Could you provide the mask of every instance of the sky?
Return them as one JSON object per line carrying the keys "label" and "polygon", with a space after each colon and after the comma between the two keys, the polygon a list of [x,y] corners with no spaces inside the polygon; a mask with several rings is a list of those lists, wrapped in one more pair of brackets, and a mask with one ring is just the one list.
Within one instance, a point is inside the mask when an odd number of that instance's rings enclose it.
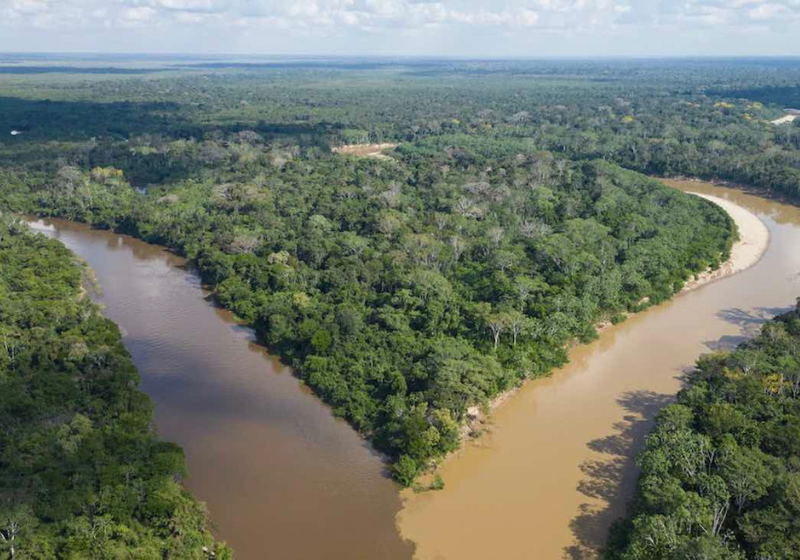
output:
{"label": "sky", "polygon": [[182,53],[218,54],[396,55],[488,58],[505,57],[578,57],[741,56],[800,55],[800,0],[294,0],[0,0],[0,52]]}

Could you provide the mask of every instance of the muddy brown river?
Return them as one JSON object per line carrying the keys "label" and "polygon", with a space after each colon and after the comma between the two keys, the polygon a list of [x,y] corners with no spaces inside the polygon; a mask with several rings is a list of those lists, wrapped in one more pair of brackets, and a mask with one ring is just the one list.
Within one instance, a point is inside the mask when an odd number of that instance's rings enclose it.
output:
{"label": "muddy brown river", "polygon": [[143,390],[155,400],[156,424],[161,437],[179,443],[186,453],[190,474],[188,486],[208,505],[217,534],[234,548],[236,558],[243,560],[336,559],[371,560],[412,558],[413,544],[401,542],[394,521],[401,504],[395,484],[385,477],[382,461],[346,423],[339,420],[282,365],[253,342],[253,332],[236,324],[229,313],[211,306],[197,276],[185,266],[184,260],[158,247],[127,237],[62,220],[48,220],[34,224],[35,228],[59,240],[90,264],[95,272],[101,292],[96,298],[105,308],[104,313],[121,327],[124,342],[141,374]]}
{"label": "muddy brown river", "polygon": [[239,559],[369,560],[410,558],[459,560],[593,558],[612,520],[621,515],[637,479],[632,459],[659,408],[670,401],[680,387],[680,378],[701,353],[732,347],[753,334],[766,319],[791,306],[800,292],[800,210],[727,188],[694,182],[679,187],[728,199],[756,213],[770,229],[771,243],[762,260],[749,270],[701,288],[631,318],[603,333],[597,342],[573,350],[570,364],[549,378],[529,383],[494,413],[491,432],[446,463],[442,471],[447,486],[443,491],[418,495],[398,490],[384,475],[381,460],[346,424],[338,420],[284,367],[252,342],[252,333],[209,304],[196,276],[184,267],[185,262],[160,248],[126,237],[59,220],[39,222],[37,227],[66,244],[94,268],[103,293],[97,296],[108,316],[118,324],[143,380],[142,387],[155,400],[159,434],[185,447],[191,476],[189,487],[209,506],[218,534],[232,545]]}
{"label": "muddy brown river", "polygon": [[640,447],[657,411],[672,400],[681,385],[681,378],[700,354],[732,347],[753,334],[766,319],[793,306],[800,289],[800,209],[706,183],[672,183],[682,189],[729,199],[759,216],[771,232],[771,244],[755,267],[681,295],[665,304],[649,309],[604,332],[596,342],[573,349],[570,364],[545,379],[529,383],[494,413],[491,433],[445,464],[442,475],[447,485],[444,491],[422,495],[404,494],[405,506],[399,517],[400,533],[417,543],[417,559],[594,559],[612,521],[624,514],[625,503],[634,489],[637,475],[632,457]]}

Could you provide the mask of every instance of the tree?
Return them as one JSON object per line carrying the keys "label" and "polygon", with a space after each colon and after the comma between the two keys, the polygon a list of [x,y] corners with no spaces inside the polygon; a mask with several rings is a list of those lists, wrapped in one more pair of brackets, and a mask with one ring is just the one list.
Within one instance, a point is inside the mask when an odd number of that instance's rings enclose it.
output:
{"label": "tree", "polygon": [[467,245],[465,241],[460,237],[456,235],[451,236],[449,241],[452,248],[455,261],[458,262],[466,249]]}
{"label": "tree", "polygon": [[495,253],[494,258],[497,267],[504,273],[510,268],[517,262],[517,258],[515,254],[509,251],[501,250]]}
{"label": "tree", "polygon": [[730,496],[724,479],[716,474],[711,475],[704,474],[700,475],[698,484],[699,494],[705,499],[710,511],[709,518],[709,523],[700,523],[701,529],[711,537],[718,537],[721,535],[728,513],[730,506]]}
{"label": "tree", "polygon": [[417,463],[414,459],[407,455],[402,455],[395,463],[392,467],[392,475],[393,479],[403,486],[407,487],[411,486],[414,482],[418,473],[419,468]]}
{"label": "tree", "polygon": [[320,354],[326,354],[332,343],[332,338],[330,333],[324,329],[319,329],[313,334],[311,341],[311,345],[315,353]]}
{"label": "tree", "polygon": [[492,334],[493,339],[494,349],[497,350],[501,334],[505,331],[509,323],[509,316],[505,313],[496,313],[491,315],[488,319],[487,325]]}
{"label": "tree", "polygon": [[230,252],[238,254],[252,254],[259,246],[263,240],[262,236],[254,232],[240,232],[234,236],[230,243]]}
{"label": "tree", "polygon": [[500,227],[492,227],[489,231],[489,237],[493,246],[496,248],[499,247],[504,236],[504,229]]}
{"label": "tree", "polygon": [[737,514],[741,514],[747,504],[764,496],[772,483],[773,477],[769,469],[764,463],[764,454],[758,450],[740,447],[731,442],[723,451],[720,458],[720,468],[727,483],[737,509]]}
{"label": "tree", "polygon": [[531,278],[527,276],[517,276],[514,281],[519,303],[520,312],[524,310],[527,302],[531,296],[541,293],[547,286],[540,278]]}
{"label": "tree", "polygon": [[77,167],[71,166],[64,166],[59,169],[57,176],[56,187],[60,193],[70,197],[83,182],[83,176],[81,172]]}
{"label": "tree", "polygon": [[38,524],[37,519],[28,505],[6,501],[0,504],[0,544],[2,544],[4,549],[8,551],[10,560],[14,560],[19,552],[25,549],[27,545],[26,536],[33,534]]}
{"label": "tree", "polygon": [[517,342],[518,336],[524,332],[528,322],[527,317],[518,311],[513,310],[508,313],[508,326],[513,338],[513,346],[516,346]]}

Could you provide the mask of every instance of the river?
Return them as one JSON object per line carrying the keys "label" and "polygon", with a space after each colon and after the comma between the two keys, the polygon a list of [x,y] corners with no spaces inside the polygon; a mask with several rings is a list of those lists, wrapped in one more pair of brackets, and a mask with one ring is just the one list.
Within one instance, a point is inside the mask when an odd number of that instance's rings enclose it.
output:
{"label": "river", "polygon": [[750,335],[769,317],[792,306],[800,290],[800,210],[728,188],[693,182],[679,188],[726,198],[756,213],[771,231],[771,245],[762,259],[751,269],[683,295],[608,329],[592,344],[575,348],[569,364],[548,378],[529,383],[494,413],[490,432],[444,464],[445,490],[423,494],[401,493],[385,478],[380,458],[344,423],[337,420],[288,370],[253,343],[251,330],[238,326],[229,314],[211,306],[196,277],[181,259],[157,247],[127,237],[60,220],[39,221],[37,227],[66,244],[94,269],[103,292],[95,296],[119,327],[142,377],[142,387],[156,402],[156,422],[160,435],[185,447],[191,476],[189,486],[209,507],[218,533],[233,546],[239,559],[365,560],[418,558],[455,560],[593,558],[612,520],[622,515],[637,478],[632,459],[659,408],[673,399],[683,374],[701,353],[732,347]]}
{"label": "river", "polygon": [[624,514],[625,504],[635,487],[637,474],[632,461],[659,408],[672,401],[684,374],[702,353],[731,348],[753,334],[766,319],[791,307],[800,293],[800,210],[735,190],[697,182],[670,182],[678,188],[731,200],[759,216],[771,232],[771,244],[760,261],[748,270],[681,295],[671,301],[634,316],[604,332],[596,342],[573,349],[570,363],[547,378],[529,383],[493,413],[491,432],[444,465],[445,491],[420,495],[404,493],[405,506],[399,517],[400,533],[417,543],[417,559],[579,559],[595,557],[611,522]]}
{"label": "river", "polygon": [[281,559],[371,560],[411,558],[413,546],[400,540],[394,521],[401,504],[395,484],[385,477],[382,461],[346,423],[337,419],[288,369],[253,342],[253,332],[238,325],[230,314],[211,305],[198,279],[182,259],[161,248],[124,236],[59,219],[35,222],[33,227],[59,240],[88,263],[95,272],[101,293],[95,295],[106,315],[120,326],[124,341],[141,376],[143,389],[156,403],[155,423],[162,438],[179,443],[186,453],[190,474],[188,485],[209,507],[216,532],[233,547],[237,560]]}

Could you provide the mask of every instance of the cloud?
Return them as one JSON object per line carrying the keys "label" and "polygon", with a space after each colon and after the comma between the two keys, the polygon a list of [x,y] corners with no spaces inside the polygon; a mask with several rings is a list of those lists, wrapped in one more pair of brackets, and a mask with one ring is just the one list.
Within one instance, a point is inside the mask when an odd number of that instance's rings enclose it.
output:
{"label": "cloud", "polygon": [[621,21],[625,23],[667,25],[734,26],[763,25],[787,26],[800,21],[800,0],[685,0],[681,2],[673,2],[669,0],[638,0],[631,3],[630,9]]}
{"label": "cloud", "polygon": [[140,6],[138,7],[125,8],[121,13],[121,19],[124,21],[138,23],[145,22],[154,18],[157,13],[154,9],[147,6]]}
{"label": "cloud", "polygon": [[[198,50],[226,44],[245,50],[249,39],[255,52],[269,43],[271,52],[309,51],[328,52],[325,38],[339,40],[337,48],[363,49],[368,36],[384,45],[404,45],[400,50],[433,49],[485,51],[503,42],[512,51],[515,39],[519,45],[537,44],[545,54],[571,51],[586,45],[601,45],[601,52],[590,46],[584,54],[602,54],[608,44],[623,47],[621,36],[639,38],[628,50],[644,48],[662,32],[661,45],[669,37],[680,43],[680,35],[707,28],[717,35],[768,30],[775,34],[768,44],[782,45],[781,50],[800,54],[800,42],[795,37],[800,21],[800,0],[380,0],[0,0],[0,50],[9,29],[21,34],[25,29],[52,29],[55,33],[49,42],[97,28],[98,21],[107,29],[121,28],[135,33],[144,51],[157,36],[166,45],[179,41],[182,49]],[[114,48],[103,42],[97,50]],[[83,44],[91,40],[91,35],[82,38]],[[530,53],[522,45],[520,54]],[[376,53],[368,48],[363,54]],[[680,50],[680,44],[669,49]]]}
{"label": "cloud", "polygon": [[153,7],[168,10],[187,12],[199,12],[212,13],[224,11],[227,4],[226,2],[220,2],[212,0],[157,0],[151,4]]}
{"label": "cloud", "polygon": [[[169,20],[182,13],[196,13],[212,15],[223,15],[231,21],[251,18],[260,19],[266,18],[283,20],[299,26],[361,25],[377,28],[393,28],[448,23],[456,25],[524,27],[537,25],[545,13],[596,13],[600,11],[614,14],[618,6],[609,0],[509,0],[497,2],[485,2],[466,0],[117,0],[103,3],[99,0],[0,0],[0,6],[9,5],[6,11],[20,17],[46,12],[55,14],[64,13],[69,8],[84,10],[87,14],[104,7],[119,21],[143,21],[155,18]],[[203,21],[196,18],[191,21]]]}
{"label": "cloud", "polygon": [[51,2],[44,0],[13,0],[11,3],[11,8],[19,14],[24,15],[36,14],[44,12],[51,8]]}
{"label": "cloud", "polygon": [[747,11],[749,17],[754,20],[769,20],[773,19],[777,16],[787,14],[789,11],[788,7],[784,5],[773,3],[765,3]]}

